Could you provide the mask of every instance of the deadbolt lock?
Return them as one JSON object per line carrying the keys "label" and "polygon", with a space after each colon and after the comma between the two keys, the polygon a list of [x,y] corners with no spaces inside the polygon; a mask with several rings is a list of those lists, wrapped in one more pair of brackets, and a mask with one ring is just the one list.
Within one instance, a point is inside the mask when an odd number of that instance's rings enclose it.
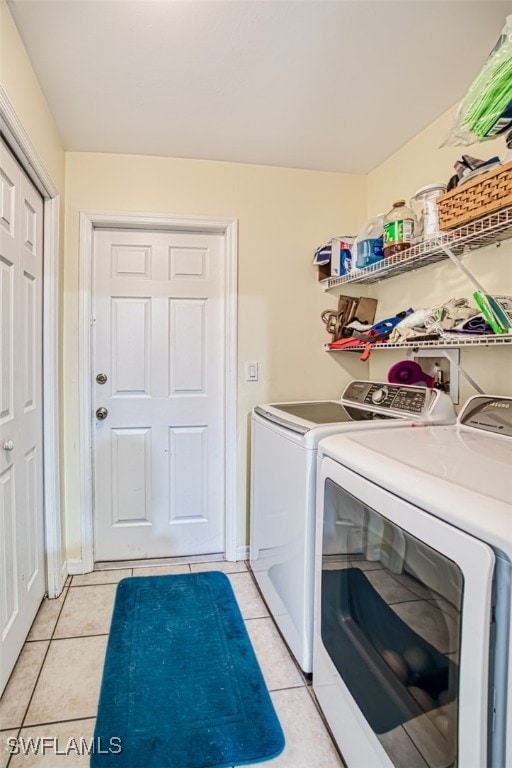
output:
{"label": "deadbolt lock", "polygon": [[108,415],[108,411],[105,407],[101,407],[96,410],[96,418],[101,421],[105,420]]}
{"label": "deadbolt lock", "polygon": [[98,375],[97,373],[96,379],[97,383],[102,385],[106,383],[108,379],[106,374],[104,373],[99,373]]}

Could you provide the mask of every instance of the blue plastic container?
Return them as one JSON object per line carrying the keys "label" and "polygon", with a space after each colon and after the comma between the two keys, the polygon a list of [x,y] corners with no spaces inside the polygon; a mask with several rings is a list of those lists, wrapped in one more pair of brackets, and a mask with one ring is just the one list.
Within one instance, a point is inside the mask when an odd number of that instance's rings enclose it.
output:
{"label": "blue plastic container", "polygon": [[384,258],[383,249],[383,236],[376,238],[370,238],[357,242],[357,257],[356,266],[359,268],[364,268]]}
{"label": "blue plastic container", "polygon": [[361,269],[367,267],[383,259],[384,257],[383,246],[383,226],[384,214],[379,214],[364,225],[356,239],[353,259],[355,256],[355,269]]}

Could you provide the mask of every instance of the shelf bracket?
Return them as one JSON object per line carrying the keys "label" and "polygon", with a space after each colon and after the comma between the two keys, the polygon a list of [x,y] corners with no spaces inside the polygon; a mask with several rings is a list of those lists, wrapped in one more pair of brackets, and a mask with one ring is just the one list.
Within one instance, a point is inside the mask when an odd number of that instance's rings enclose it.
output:
{"label": "shelf bracket", "polygon": [[[476,289],[480,293],[485,294],[487,293],[484,288],[465,265],[461,262],[461,257],[457,257],[448,247],[442,245],[441,248],[448,257],[463,273]],[[452,361],[459,372],[479,394],[485,394],[484,392],[470,375],[461,367],[459,363]],[[448,357],[445,351],[441,349],[439,353],[446,357]]]}
{"label": "shelf bracket", "polygon": [[478,282],[474,276],[466,266],[462,263],[461,259],[454,254],[447,246],[441,245],[441,249],[448,257],[464,274],[467,278],[479,292],[485,294],[487,293],[483,286]]}

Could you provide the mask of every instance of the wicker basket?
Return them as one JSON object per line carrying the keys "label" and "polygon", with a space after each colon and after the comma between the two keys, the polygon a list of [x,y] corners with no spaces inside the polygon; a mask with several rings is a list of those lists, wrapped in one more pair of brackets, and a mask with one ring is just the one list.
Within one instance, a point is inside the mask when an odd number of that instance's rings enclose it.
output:
{"label": "wicker basket", "polygon": [[512,204],[512,162],[494,169],[464,184],[437,198],[439,217],[440,230],[450,230],[502,209]]}

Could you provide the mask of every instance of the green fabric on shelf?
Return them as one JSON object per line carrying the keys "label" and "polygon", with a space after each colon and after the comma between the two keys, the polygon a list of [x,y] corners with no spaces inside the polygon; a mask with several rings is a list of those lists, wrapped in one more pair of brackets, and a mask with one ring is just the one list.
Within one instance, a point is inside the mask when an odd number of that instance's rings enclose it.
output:
{"label": "green fabric on shelf", "polygon": [[[493,69],[492,58],[484,68],[471,87],[468,95],[470,100],[472,92],[478,93],[474,100],[468,104],[466,116],[464,122],[464,126],[479,138],[485,138],[489,133],[501,115],[507,111],[512,103],[512,58],[500,63]],[[489,83],[481,85],[490,76]]]}

